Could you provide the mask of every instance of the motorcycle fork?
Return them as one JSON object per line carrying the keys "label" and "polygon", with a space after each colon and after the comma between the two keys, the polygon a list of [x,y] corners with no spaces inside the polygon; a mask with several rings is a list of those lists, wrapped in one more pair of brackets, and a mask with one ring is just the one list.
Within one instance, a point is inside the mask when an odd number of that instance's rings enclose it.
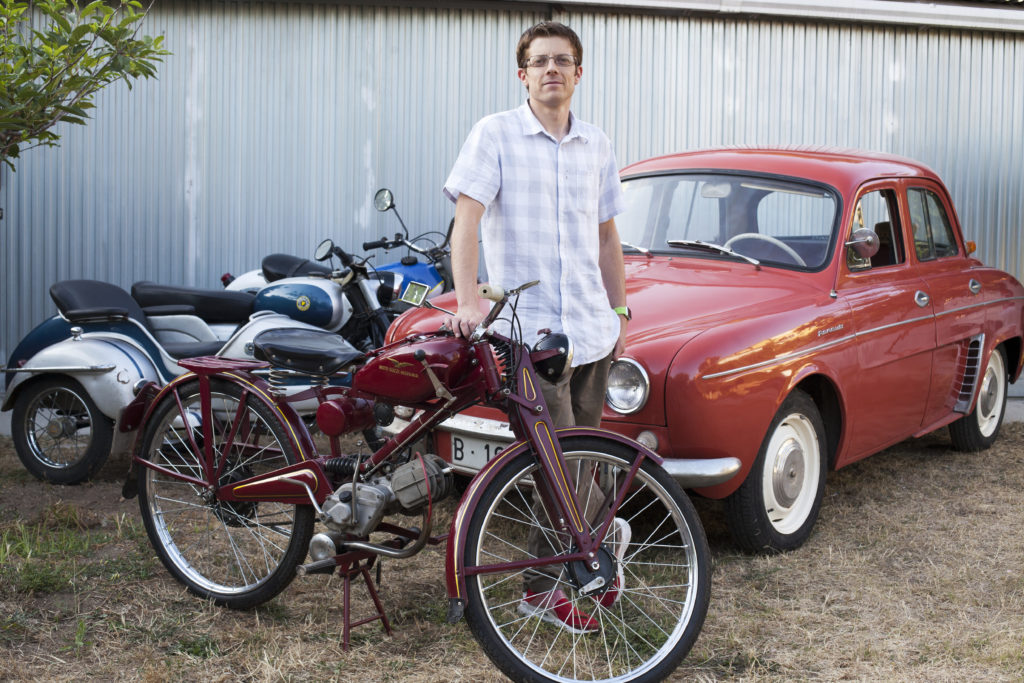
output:
{"label": "motorcycle fork", "polygon": [[[613,520],[613,515],[604,515],[604,520],[591,536],[585,509],[581,506],[576,486],[572,479],[572,471],[566,461],[543,395],[539,389],[539,378],[528,360],[524,359],[518,371],[519,392],[509,396],[514,428],[521,430],[521,437],[528,441],[537,457],[543,475],[537,485],[537,490],[549,519],[558,526],[556,530],[571,537],[577,552],[561,557],[563,561],[583,560],[589,562],[593,561],[597,549],[603,541]],[[604,502],[602,510],[618,510],[624,500],[643,458],[636,458],[615,494],[615,498]],[[599,471],[590,475],[599,478]],[[601,485],[598,480],[593,485]]]}

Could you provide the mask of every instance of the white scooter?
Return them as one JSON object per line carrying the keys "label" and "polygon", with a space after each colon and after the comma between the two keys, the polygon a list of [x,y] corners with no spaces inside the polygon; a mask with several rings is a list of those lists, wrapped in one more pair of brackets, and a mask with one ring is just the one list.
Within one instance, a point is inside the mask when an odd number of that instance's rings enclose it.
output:
{"label": "white scooter", "polygon": [[[347,270],[300,283],[283,281],[279,295],[163,287],[140,282],[133,288],[146,304],[145,308],[119,286],[92,280],[72,280],[55,283],[49,290],[59,313],[36,327],[18,344],[4,369],[7,391],[0,410],[13,410],[11,426],[16,452],[28,470],[38,478],[61,484],[78,484],[96,473],[111,453],[130,450],[134,437],[123,433],[125,410],[144,386],[151,381],[161,386],[187,371],[177,363],[178,359],[208,355],[251,359],[253,337],[266,330],[284,328],[340,331],[355,315],[342,290],[357,276]],[[299,319],[303,313],[317,312],[322,316],[312,321]],[[301,390],[309,380],[295,379],[290,389]],[[376,318],[364,315],[364,324]],[[289,378],[278,378],[287,385]]]}

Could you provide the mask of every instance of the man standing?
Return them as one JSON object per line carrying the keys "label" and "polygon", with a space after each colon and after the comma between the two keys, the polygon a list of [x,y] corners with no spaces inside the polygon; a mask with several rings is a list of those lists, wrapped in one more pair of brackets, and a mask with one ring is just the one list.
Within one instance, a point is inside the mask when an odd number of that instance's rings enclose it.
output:
{"label": "man standing", "polygon": [[[601,130],[576,118],[570,111],[571,98],[582,76],[582,44],[573,30],[558,22],[542,22],[524,31],[516,47],[517,73],[529,96],[519,108],[486,117],[473,126],[443,190],[456,205],[454,226],[451,238],[452,264],[458,309],[447,322],[456,335],[469,336],[484,317],[476,289],[478,225],[482,235],[484,257],[490,282],[507,289],[535,279],[541,283],[520,300],[517,309],[526,343],[533,345],[542,329],[565,333],[575,347],[571,371],[555,384],[543,382],[542,391],[556,427],[599,425],[610,363],[622,353],[629,314],[626,304],[622,253],[614,217],[623,210],[623,198],[611,142]],[[529,579],[520,610],[578,633],[598,630],[597,622],[558,588],[559,577],[537,574]],[[606,542],[620,559],[629,541],[629,525],[617,517]],[[597,600],[607,607],[617,600],[622,584],[621,572],[612,587]],[[551,553],[539,532],[530,537],[531,551],[538,555]],[[588,506],[587,515],[596,514],[600,504]]]}

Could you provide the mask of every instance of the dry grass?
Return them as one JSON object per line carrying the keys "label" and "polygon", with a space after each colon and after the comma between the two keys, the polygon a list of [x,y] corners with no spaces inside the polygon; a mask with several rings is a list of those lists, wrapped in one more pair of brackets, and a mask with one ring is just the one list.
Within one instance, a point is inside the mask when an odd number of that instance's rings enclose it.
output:
{"label": "dry grass", "polygon": [[[1024,425],[1012,424],[994,449],[980,454],[954,453],[944,432],[904,444],[831,475],[818,528],[804,549],[780,557],[752,557],[735,552],[729,543],[716,502],[697,501],[714,551],[714,593],[704,632],[675,678],[699,680],[1021,680],[1024,676],[1024,533],[1024,448]],[[64,489],[34,482],[21,468],[6,439],[0,442],[0,679],[237,680],[482,681],[501,680],[463,626],[446,625],[442,553],[435,547],[412,560],[384,562],[382,594],[396,634],[388,639],[375,624],[355,629],[349,653],[340,648],[341,581],[319,575],[297,580],[282,595],[261,609],[237,613],[197,601],[169,577],[150,550],[134,501],[118,503],[120,462],[108,465],[97,483]],[[356,588],[356,606],[367,614],[362,588]]]}

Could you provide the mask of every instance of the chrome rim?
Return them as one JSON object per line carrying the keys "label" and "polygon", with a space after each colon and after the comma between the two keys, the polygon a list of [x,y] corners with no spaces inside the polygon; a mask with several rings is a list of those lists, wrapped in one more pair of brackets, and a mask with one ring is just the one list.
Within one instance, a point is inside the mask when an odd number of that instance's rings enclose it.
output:
{"label": "chrome rim", "polygon": [[762,480],[762,490],[766,514],[774,529],[782,534],[793,534],[804,524],[813,508],[820,476],[820,445],[814,426],[805,415],[795,413],[786,417],[777,427],[771,437],[766,450]]}
{"label": "chrome rim", "polygon": [[[296,512],[296,505],[269,503],[227,503],[215,501],[205,489],[143,466],[147,508],[160,543],[168,559],[189,581],[202,590],[227,595],[247,592],[269,579],[280,564],[288,548]],[[238,398],[216,393],[212,395],[215,458],[228,457],[220,482],[239,480],[289,464],[280,444],[267,423],[248,406],[240,412]],[[172,408],[160,423],[147,460],[169,470],[202,479],[201,456],[191,444],[202,444],[200,399],[197,395],[182,398],[183,414]],[[233,445],[227,454],[227,439],[235,424]]]}
{"label": "chrome rim", "polygon": [[[683,636],[695,608],[700,580],[698,561],[691,531],[673,497],[642,468],[617,515],[630,522],[633,536],[616,568],[621,568],[625,585],[616,603],[606,606],[576,590],[564,566],[556,583],[575,607],[596,619],[600,632],[579,635],[518,611],[523,594],[524,570],[475,576],[481,600],[494,633],[513,656],[548,681],[597,681],[628,680],[649,671],[668,656]],[[532,480],[538,465],[532,464],[515,474],[493,500],[486,512],[474,556],[477,564],[514,561],[534,557],[527,549],[529,530],[536,527],[550,539],[557,535],[547,518],[540,519],[531,505]],[[586,460],[596,463],[605,491],[616,491],[628,471],[626,462],[606,454],[584,451],[565,453],[567,462]]]}
{"label": "chrome rim", "polygon": [[71,388],[56,387],[32,399],[25,416],[25,432],[32,455],[40,462],[51,468],[65,469],[76,465],[86,454],[93,440],[92,419],[84,398]]}

